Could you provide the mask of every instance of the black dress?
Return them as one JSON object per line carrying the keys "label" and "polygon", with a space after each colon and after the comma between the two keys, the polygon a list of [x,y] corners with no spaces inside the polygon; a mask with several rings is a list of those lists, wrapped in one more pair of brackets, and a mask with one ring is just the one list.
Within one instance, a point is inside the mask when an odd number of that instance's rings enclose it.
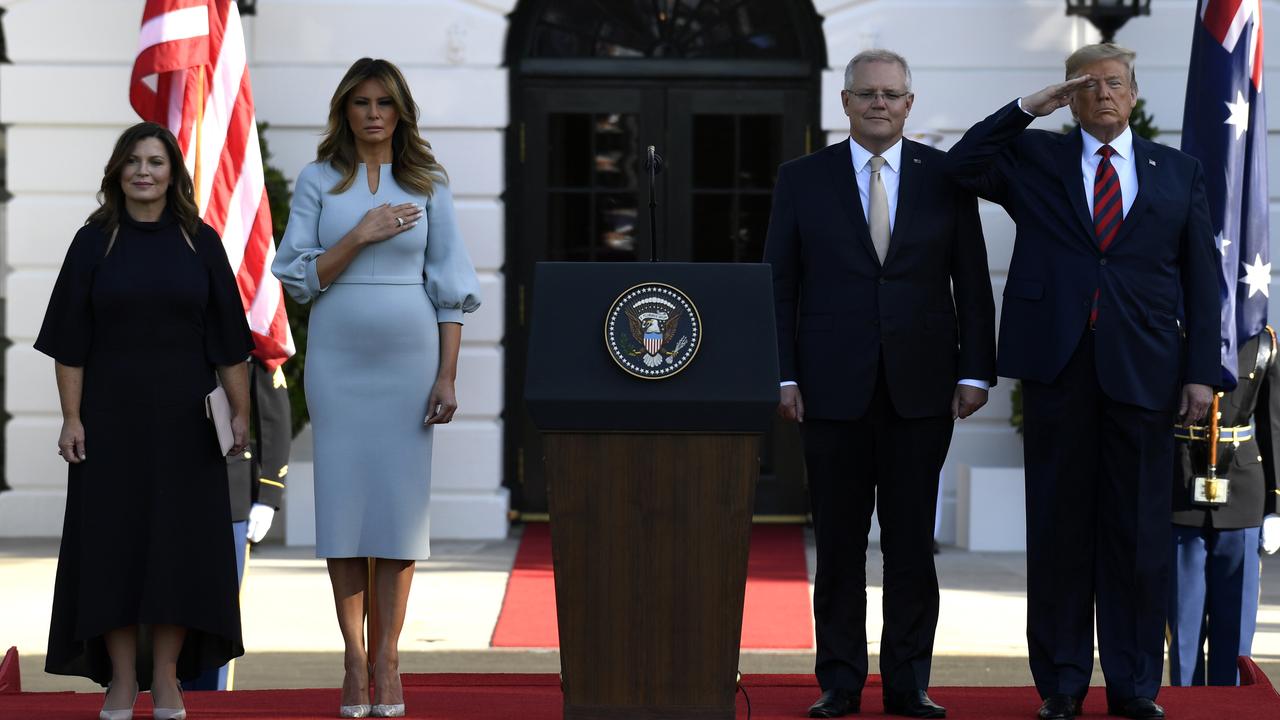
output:
{"label": "black dress", "polygon": [[151,624],[173,624],[189,628],[178,661],[178,678],[187,680],[243,654],[226,468],[211,424],[204,415],[203,398],[215,385],[215,366],[243,362],[253,345],[234,278],[218,234],[203,224],[189,246],[175,220],[167,211],[160,221],[147,223],[125,218],[108,255],[108,236],[100,227],[84,226],[76,235],[64,261],[35,347],[64,365],[84,367],[81,417],[85,431],[85,462],[69,465],[67,502],[54,593],[46,673],[85,676],[105,686],[113,673],[102,635],[115,628],[139,624],[138,680],[145,691],[151,680]]}

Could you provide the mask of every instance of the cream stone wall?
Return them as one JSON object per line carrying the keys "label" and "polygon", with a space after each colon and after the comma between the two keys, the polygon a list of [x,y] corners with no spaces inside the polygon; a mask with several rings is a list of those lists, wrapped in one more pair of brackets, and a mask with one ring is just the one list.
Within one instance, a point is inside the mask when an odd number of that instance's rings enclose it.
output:
{"label": "cream stone wall", "polygon": [[[504,302],[503,133],[508,124],[508,75],[503,58],[512,0],[258,0],[258,15],[245,21],[259,119],[271,123],[266,135],[277,165],[291,178],[312,157],[332,89],[349,62],[365,54],[393,59],[405,69],[423,113],[423,129],[451,173],[464,232],[484,285],[485,305],[466,325],[459,391],[463,409],[454,425],[441,429],[434,469],[433,529],[438,537],[497,537],[505,533],[508,497],[501,485]],[[7,375],[3,406],[13,417],[4,428],[7,451],[5,478],[13,490],[0,494],[0,536],[59,534],[64,499],[65,470],[53,450],[59,421],[50,361],[31,348],[55,274],[71,236],[90,210],[105,157],[118,131],[135,120],[126,95],[143,0],[0,0],[11,65],[0,66],[0,122],[6,134],[10,200],[0,211],[0,290],[6,299]],[[939,133],[948,148],[968,126],[1005,103],[1062,77],[1062,61],[1074,48],[1099,38],[1085,21],[1065,18],[1062,0],[814,0],[825,32],[830,68],[822,74],[822,127],[833,142],[848,132],[838,98],[844,63],[859,50],[877,45],[898,50],[912,62],[916,100],[907,131]],[[1116,38],[1139,52],[1139,84],[1166,144],[1178,145],[1195,2],[1191,0],[1154,0],[1151,16],[1132,20]],[[1021,442],[1008,426],[1010,381],[999,383],[986,410],[959,425],[944,478],[942,540],[954,540],[955,479],[960,465],[1016,467],[1021,463]],[[984,204],[982,209],[998,306],[1004,284],[1014,231],[1002,209]],[[1274,198],[1280,199],[1280,133],[1269,136]],[[1274,77],[1280,49],[1269,39],[1267,71]],[[1055,129],[1070,121],[1064,110],[1036,126]],[[1279,0],[1263,0],[1265,17],[1276,23]],[[1271,102],[1270,115],[1277,118],[1280,103]]]}

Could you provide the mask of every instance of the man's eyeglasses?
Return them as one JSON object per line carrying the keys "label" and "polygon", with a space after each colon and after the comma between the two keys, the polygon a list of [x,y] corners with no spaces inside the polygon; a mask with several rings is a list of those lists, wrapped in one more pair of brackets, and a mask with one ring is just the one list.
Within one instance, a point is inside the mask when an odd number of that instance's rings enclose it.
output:
{"label": "man's eyeglasses", "polygon": [[888,103],[895,103],[902,100],[911,94],[910,92],[890,91],[880,91],[860,90],[856,91],[846,90],[851,96],[861,103],[871,103],[877,99],[881,99]]}

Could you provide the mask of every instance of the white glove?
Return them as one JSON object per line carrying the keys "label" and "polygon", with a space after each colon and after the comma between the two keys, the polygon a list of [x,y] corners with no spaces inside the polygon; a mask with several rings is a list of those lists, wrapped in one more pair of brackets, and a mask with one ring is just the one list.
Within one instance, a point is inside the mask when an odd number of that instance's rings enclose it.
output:
{"label": "white glove", "polygon": [[1261,543],[1263,551],[1268,554],[1273,554],[1280,550],[1280,515],[1274,514],[1269,514],[1264,519],[1261,528]]}
{"label": "white glove", "polygon": [[[254,503],[249,511],[246,536],[251,543],[259,543],[270,530],[276,510],[270,506],[260,503]],[[1280,533],[1277,533],[1277,542],[1280,542]]]}

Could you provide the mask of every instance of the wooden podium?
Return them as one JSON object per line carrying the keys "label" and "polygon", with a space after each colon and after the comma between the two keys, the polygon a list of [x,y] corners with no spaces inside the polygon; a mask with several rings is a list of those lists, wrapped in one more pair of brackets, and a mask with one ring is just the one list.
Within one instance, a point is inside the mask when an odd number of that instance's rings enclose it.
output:
{"label": "wooden podium", "polygon": [[[779,394],[770,272],[764,265],[541,263],[536,270],[526,399],[533,421],[542,430],[550,512],[566,720],[605,719],[733,719],[749,538],[761,435],[771,426]],[[697,353],[678,374],[661,380],[636,378],[613,362],[605,343],[606,317],[615,300],[630,288],[654,282],[680,289],[696,307],[702,335]]]}

